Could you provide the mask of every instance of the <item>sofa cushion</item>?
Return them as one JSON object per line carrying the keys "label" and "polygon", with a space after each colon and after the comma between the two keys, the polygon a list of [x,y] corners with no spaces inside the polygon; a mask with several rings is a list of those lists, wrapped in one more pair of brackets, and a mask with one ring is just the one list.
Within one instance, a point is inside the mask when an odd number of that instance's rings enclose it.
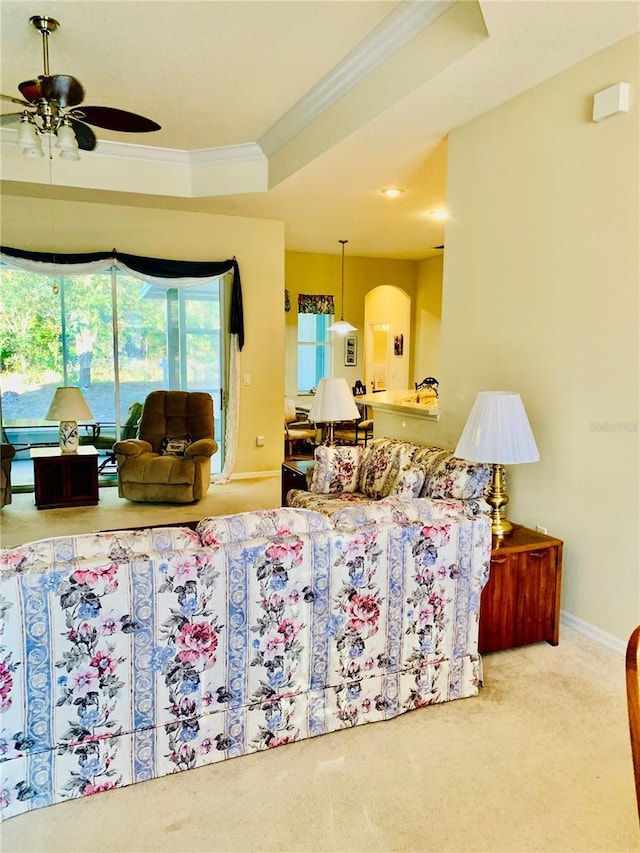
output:
{"label": "sofa cushion", "polygon": [[426,446],[424,447],[419,447],[413,459],[413,465],[422,469],[425,473],[425,483],[422,490],[421,496],[426,496],[426,492],[427,484],[433,476],[438,465],[443,459],[447,459],[452,453],[452,451],[438,446]]}
{"label": "sofa cushion", "polygon": [[418,498],[423,488],[425,480],[425,474],[424,470],[418,467],[412,466],[400,472],[391,490],[391,495],[406,498]]}
{"label": "sofa cushion", "polygon": [[433,498],[442,499],[452,498],[461,500],[482,498],[486,490],[490,477],[490,465],[470,462],[450,455],[440,460],[428,481],[425,481],[424,496]]}
{"label": "sofa cushion", "polygon": [[116,531],[49,538],[2,550],[0,554],[0,571],[19,571],[44,570],[70,564],[85,563],[125,562],[135,556],[144,556],[154,553],[196,551],[201,548],[201,541],[194,531],[185,527],[159,527]]}
{"label": "sofa cushion", "polygon": [[[488,506],[481,501],[462,501],[426,499],[405,499],[398,497],[390,497],[374,502],[363,502],[338,509],[331,514],[331,520],[336,528],[346,531],[354,529],[364,525],[390,523],[402,525],[460,518],[476,518],[483,515]],[[490,519],[487,515],[487,523],[490,524]]]}
{"label": "sofa cushion", "polygon": [[345,492],[351,493],[356,491],[359,483],[362,453],[362,447],[336,446],[318,446],[314,452],[315,463],[313,467],[310,490],[317,494],[324,494]]}
{"label": "sofa cushion", "polygon": [[204,518],[197,525],[196,532],[204,545],[215,546],[263,537],[280,536],[318,531],[332,530],[332,525],[328,517],[312,510],[285,508],[271,509],[240,513],[230,515]]}
{"label": "sofa cushion", "polygon": [[119,477],[120,483],[128,483],[166,485],[193,485],[196,477],[195,464],[193,460],[171,455],[164,456],[154,453],[142,453],[128,464],[122,465],[119,470]]}
{"label": "sofa cushion", "polygon": [[389,495],[400,474],[410,466],[418,447],[413,444],[392,439],[382,438],[373,440],[363,452],[360,480],[360,491],[366,496],[374,500],[378,500]]}
{"label": "sofa cushion", "polygon": [[361,503],[370,503],[371,499],[359,492],[346,492],[331,494],[318,494],[303,490],[291,490],[287,495],[288,506],[292,508],[311,510],[329,516],[340,507]]}

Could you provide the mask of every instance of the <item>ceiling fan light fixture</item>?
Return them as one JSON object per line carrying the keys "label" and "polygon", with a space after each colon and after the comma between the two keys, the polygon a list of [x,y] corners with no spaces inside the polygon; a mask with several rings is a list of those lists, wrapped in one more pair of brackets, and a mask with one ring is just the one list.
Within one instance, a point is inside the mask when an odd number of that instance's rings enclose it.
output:
{"label": "ceiling fan light fixture", "polygon": [[37,144],[32,147],[24,147],[23,152],[24,156],[32,158],[40,158],[44,157],[44,152],[41,144],[39,140],[37,140]]}
{"label": "ceiling fan light fixture", "polygon": [[90,106],[80,110],[74,109],[84,101],[84,89],[79,80],[68,74],[49,74],[48,38],[60,25],[58,21],[45,15],[34,15],[28,20],[42,36],[44,74],[21,82],[18,86],[22,99],[0,94],[0,99],[19,104],[27,108],[23,113],[2,113],[3,124],[21,121],[18,133],[18,143],[27,157],[43,157],[44,153],[41,137],[46,136],[48,152],[55,145],[63,160],[80,160],[78,149],[93,151],[96,146],[96,138],[90,124],[110,130],[129,133],[143,133],[161,130],[160,124],[140,115],[112,107]]}
{"label": "ceiling fan light fixture", "polygon": [[17,142],[23,149],[34,146],[38,141],[37,131],[28,114],[24,114],[21,119],[18,131]]}
{"label": "ceiling fan light fixture", "polygon": [[60,151],[60,159],[64,160],[73,161],[79,161],[81,158],[76,147],[75,149],[63,150]]}
{"label": "ceiling fan light fixture", "polygon": [[345,245],[349,240],[339,240],[342,246],[341,275],[341,315],[340,320],[335,322],[330,326],[328,327],[328,331],[333,332],[339,336],[343,336],[353,331],[357,331],[357,327],[344,320],[344,259]]}
{"label": "ceiling fan light fixture", "polygon": [[[56,132],[57,140],[56,146],[61,153],[75,152],[77,155],[78,147],[78,143],[75,134],[71,125],[67,120],[64,120]],[[67,159],[80,159],[78,154],[78,156],[71,158],[64,158]]]}
{"label": "ceiling fan light fixture", "polygon": [[36,127],[29,116],[25,115],[21,120],[20,126],[18,132],[18,144],[22,147],[23,155],[32,158],[43,158],[44,152],[40,136]]}

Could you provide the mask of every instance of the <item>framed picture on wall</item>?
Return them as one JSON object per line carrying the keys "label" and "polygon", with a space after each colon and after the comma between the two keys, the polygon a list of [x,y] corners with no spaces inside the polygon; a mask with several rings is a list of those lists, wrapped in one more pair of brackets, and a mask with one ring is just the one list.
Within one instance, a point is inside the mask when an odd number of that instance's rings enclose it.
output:
{"label": "framed picture on wall", "polygon": [[345,351],[344,362],[345,366],[357,366],[357,336],[347,336],[345,339]]}
{"label": "framed picture on wall", "polygon": [[399,356],[403,356],[403,334],[398,334],[394,336],[394,355]]}

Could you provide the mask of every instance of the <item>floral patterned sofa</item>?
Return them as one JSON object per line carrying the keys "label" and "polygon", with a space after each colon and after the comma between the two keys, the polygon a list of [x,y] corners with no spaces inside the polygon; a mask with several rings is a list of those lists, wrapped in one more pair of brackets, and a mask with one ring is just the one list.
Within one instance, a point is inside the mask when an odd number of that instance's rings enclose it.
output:
{"label": "floral patterned sofa", "polygon": [[481,681],[481,661],[477,650],[479,598],[488,575],[491,542],[488,517],[476,516],[459,502],[389,498],[374,504],[340,508],[332,517],[306,510],[280,509],[203,519],[196,528],[155,528],[47,539],[1,551],[0,635],[0,806],[3,817],[356,725],[388,719],[421,706],[476,695]]}
{"label": "floral patterned sofa", "polygon": [[367,447],[323,446],[315,448],[315,463],[307,475],[308,491],[300,489],[290,490],[287,495],[287,506],[310,509],[331,515],[340,506],[370,502],[393,496],[408,498],[424,497],[438,499],[466,501],[466,511],[470,510],[475,514],[485,513],[490,510],[483,497],[491,475],[489,465],[474,463],[455,457],[451,451],[436,446],[421,446],[395,439],[380,438],[372,440]]}

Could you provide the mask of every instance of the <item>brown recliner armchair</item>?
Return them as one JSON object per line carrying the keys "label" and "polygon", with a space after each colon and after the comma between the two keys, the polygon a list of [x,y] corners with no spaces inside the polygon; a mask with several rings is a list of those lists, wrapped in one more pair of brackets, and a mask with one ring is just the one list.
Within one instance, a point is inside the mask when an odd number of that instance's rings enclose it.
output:
{"label": "brown recliner armchair", "polygon": [[11,463],[16,451],[12,444],[0,443],[0,508],[12,502],[11,473]]}
{"label": "brown recliner armchair", "polygon": [[211,457],[219,447],[214,439],[213,401],[209,394],[201,392],[167,391],[153,391],[145,400],[137,438],[116,442],[113,447],[118,468],[118,496],[134,501],[152,502],[188,503],[200,500],[209,489],[211,473]]}

